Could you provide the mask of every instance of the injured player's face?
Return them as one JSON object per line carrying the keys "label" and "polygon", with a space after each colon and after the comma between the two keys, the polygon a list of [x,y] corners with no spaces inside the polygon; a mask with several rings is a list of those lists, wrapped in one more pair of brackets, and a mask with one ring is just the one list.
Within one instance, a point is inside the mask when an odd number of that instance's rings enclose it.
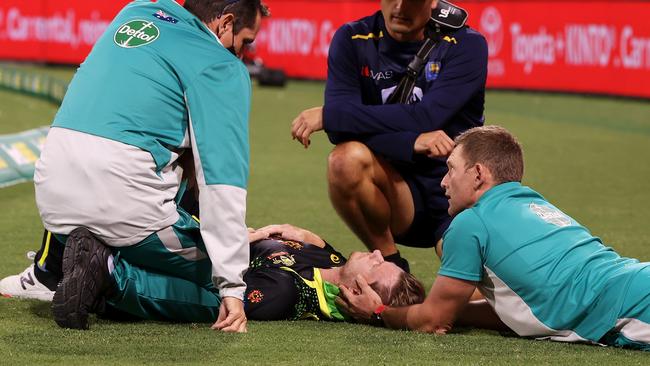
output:
{"label": "injured player's face", "polygon": [[355,278],[359,275],[363,276],[367,283],[383,298],[390,293],[390,289],[394,287],[399,280],[400,276],[404,271],[394,264],[390,262],[385,261],[379,250],[371,252],[353,252],[350,256],[346,264],[342,267],[340,278],[341,284],[347,287],[353,291],[359,291]]}

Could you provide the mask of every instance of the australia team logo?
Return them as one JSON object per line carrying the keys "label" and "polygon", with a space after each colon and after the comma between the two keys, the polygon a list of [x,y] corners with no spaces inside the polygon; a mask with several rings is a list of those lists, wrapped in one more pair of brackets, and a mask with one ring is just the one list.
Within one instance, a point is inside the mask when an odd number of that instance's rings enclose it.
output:
{"label": "australia team logo", "polygon": [[289,267],[293,266],[296,262],[295,257],[286,252],[282,251],[283,252],[277,252],[273,253],[267,257],[267,258],[271,260],[274,265],[280,265],[284,266]]}
{"label": "australia team logo", "polygon": [[441,67],[441,63],[437,61],[431,61],[426,64],[425,69],[425,76],[427,81],[433,81],[437,79],[440,72]]}
{"label": "australia team logo", "polygon": [[146,45],[151,43],[158,39],[160,32],[157,26],[152,21],[138,20],[133,20],[121,25],[116,32],[114,36],[114,42],[119,46],[125,48],[134,48]]}

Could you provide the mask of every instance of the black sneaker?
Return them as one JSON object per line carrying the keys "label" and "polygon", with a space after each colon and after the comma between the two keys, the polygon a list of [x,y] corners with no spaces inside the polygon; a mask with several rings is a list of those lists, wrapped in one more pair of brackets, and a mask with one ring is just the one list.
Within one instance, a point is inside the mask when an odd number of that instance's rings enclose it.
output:
{"label": "black sneaker", "polygon": [[53,298],[52,312],[55,320],[58,325],[65,328],[82,329],[88,329],[88,314],[95,312],[101,307],[107,293],[111,289],[112,280],[108,270],[107,260],[111,254],[111,250],[85,228],[78,228],[71,232],[67,241],[63,257],[63,278],[57,288]]}

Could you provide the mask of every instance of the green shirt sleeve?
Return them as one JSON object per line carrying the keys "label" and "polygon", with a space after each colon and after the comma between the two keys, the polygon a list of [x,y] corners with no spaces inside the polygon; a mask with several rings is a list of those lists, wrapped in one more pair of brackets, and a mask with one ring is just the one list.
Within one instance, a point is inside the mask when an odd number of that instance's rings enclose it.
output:
{"label": "green shirt sleeve", "polygon": [[224,184],[246,189],[249,170],[249,157],[248,124],[251,99],[250,78],[246,69],[238,59],[215,64],[203,70],[186,91],[186,97],[193,136],[194,152],[200,163],[200,170],[196,173],[201,175],[206,185]]}
{"label": "green shirt sleeve", "polygon": [[483,223],[472,209],[467,209],[454,218],[450,226],[443,236],[443,251],[441,268],[437,274],[470,281],[480,281],[482,277],[484,260],[482,255],[484,246],[487,241],[487,231]]}
{"label": "green shirt sleeve", "polygon": [[249,167],[248,122],[251,92],[250,79],[245,67],[238,59],[231,56],[232,60],[217,63],[203,70],[186,91],[185,95],[189,117],[189,132],[194,159],[196,177],[199,190],[199,202],[201,225],[201,235],[212,264],[213,281],[222,297],[235,297],[243,300],[246,285],[242,277],[248,267],[249,255],[248,237],[245,223],[246,209],[246,191]]}

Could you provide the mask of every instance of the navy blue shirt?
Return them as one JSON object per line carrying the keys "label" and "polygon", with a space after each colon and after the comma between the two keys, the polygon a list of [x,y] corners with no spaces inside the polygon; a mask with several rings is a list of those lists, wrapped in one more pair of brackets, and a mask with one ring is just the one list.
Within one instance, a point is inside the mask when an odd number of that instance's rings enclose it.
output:
{"label": "navy blue shirt", "polygon": [[432,51],[424,70],[418,77],[410,104],[384,104],[387,98],[405,73],[406,67],[424,42],[398,42],[391,38],[386,30],[382,14],[378,11],[374,15],[343,25],[335,34],[329,49],[328,70],[323,117],[324,128],[331,142],[335,144],[351,140],[361,141],[377,154],[393,162],[412,167],[416,173],[442,178],[446,172],[445,159],[431,159],[413,152],[414,143],[420,133],[443,129],[451,138],[466,130],[483,124],[485,85],[487,74],[487,45],[483,36],[467,27],[449,33]]}

